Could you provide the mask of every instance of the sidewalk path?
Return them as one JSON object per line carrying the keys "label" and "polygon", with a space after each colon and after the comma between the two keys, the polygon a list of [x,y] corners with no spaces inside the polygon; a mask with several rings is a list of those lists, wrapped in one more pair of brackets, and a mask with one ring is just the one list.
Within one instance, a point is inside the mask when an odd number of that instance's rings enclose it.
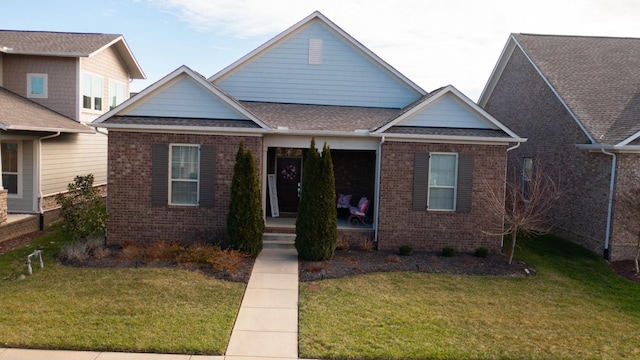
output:
{"label": "sidewalk path", "polygon": [[226,359],[234,360],[258,358],[263,360],[276,359],[298,359],[298,255],[291,242],[281,241],[274,241],[269,243],[265,242],[265,247],[256,259],[226,353]]}

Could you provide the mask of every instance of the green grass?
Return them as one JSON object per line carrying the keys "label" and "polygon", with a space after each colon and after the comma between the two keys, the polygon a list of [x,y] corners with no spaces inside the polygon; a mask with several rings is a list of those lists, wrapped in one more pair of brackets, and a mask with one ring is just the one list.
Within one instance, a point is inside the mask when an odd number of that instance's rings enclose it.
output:
{"label": "green grass", "polygon": [[[82,269],[65,267],[57,264],[54,257],[66,239],[58,230],[28,245],[0,256],[0,346],[55,349],[201,354],[222,354],[226,348],[245,288],[244,284],[226,282],[184,270],[150,268],[128,269]],[[26,255],[41,247],[45,255],[45,267],[41,270],[34,261],[33,276],[26,276]]]}
{"label": "green grass", "polygon": [[551,236],[521,241],[516,257],[536,266],[538,275],[526,278],[482,277],[409,273],[381,273],[320,282],[321,291],[309,291],[303,283],[300,292],[300,317],[299,340],[300,357],[309,358],[372,359],[402,358],[408,359],[640,359],[640,286],[612,273],[606,262],[581,247]]}

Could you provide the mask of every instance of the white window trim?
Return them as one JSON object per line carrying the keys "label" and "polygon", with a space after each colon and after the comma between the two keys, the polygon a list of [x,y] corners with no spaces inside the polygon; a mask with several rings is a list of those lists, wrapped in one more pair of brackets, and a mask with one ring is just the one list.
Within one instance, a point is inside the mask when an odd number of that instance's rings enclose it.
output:
{"label": "white window trim", "polygon": [[[126,100],[127,100],[127,88],[125,83],[124,82],[113,79],[108,79],[108,88],[107,101],[107,105],[110,111],[112,108],[111,101],[112,95],[116,95],[116,106],[117,106]],[[117,94],[117,90],[119,85],[123,87],[123,97],[118,103]],[[111,87],[112,83],[115,87],[115,94],[111,94]]]}
{"label": "white window trim", "polygon": [[[429,164],[428,178],[427,201],[427,207],[428,211],[456,212],[458,180],[459,154],[450,152],[432,152],[428,154],[430,159]],[[455,156],[455,163],[454,184],[453,186],[431,185],[431,181],[432,160],[433,155],[438,155]],[[452,209],[446,209],[432,208],[430,201],[431,200],[430,196],[432,188],[441,189],[449,189],[453,188],[454,192],[452,202]]]}
{"label": "white window trim", "polygon": [[[7,193],[7,198],[23,198],[23,185],[22,187],[23,181],[23,156],[22,141],[18,140],[6,140],[1,143],[17,143],[17,159],[18,163],[17,164],[18,168],[17,175],[17,194]],[[13,174],[13,172],[7,172],[2,169],[1,175],[5,173],[9,174]],[[6,187],[3,189],[8,190]]]}
{"label": "white window trim", "polygon": [[[106,112],[108,107],[108,93],[105,98],[105,93],[109,92],[105,90],[105,82],[104,76],[99,75],[88,71],[83,71],[81,77],[80,105],[81,111],[86,113],[101,114]],[[95,110],[95,94],[94,79],[99,77],[102,81],[102,110]],[[84,108],[84,75],[88,75],[91,76],[91,99],[90,108]]]}
{"label": "white window trim", "polygon": [[[174,206],[186,206],[190,207],[195,206],[199,206],[200,186],[200,181],[201,177],[200,173],[201,169],[200,148],[200,144],[173,143],[169,144],[168,164],[169,168],[168,175],[168,204]],[[172,179],[172,153],[174,147],[194,147],[198,149],[198,171],[197,178],[195,181],[191,179],[180,179],[176,180]],[[194,204],[172,203],[172,191],[173,181],[186,182],[197,182],[196,191],[196,203]]]}
{"label": "white window trim", "polygon": [[[27,73],[27,98],[36,98],[43,99],[48,98],[48,74],[38,73]],[[32,94],[32,78],[43,78],[43,94]]]}

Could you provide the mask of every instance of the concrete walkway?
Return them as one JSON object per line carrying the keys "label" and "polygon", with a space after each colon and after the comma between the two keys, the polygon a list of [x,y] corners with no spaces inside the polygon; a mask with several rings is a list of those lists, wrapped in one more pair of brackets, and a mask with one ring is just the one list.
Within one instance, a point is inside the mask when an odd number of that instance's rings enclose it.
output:
{"label": "concrete walkway", "polygon": [[275,236],[265,234],[264,248],[255,262],[231,336],[225,356],[176,355],[170,354],[126,353],[77,351],[37,350],[0,348],[0,360],[228,360],[247,360],[298,359],[298,255],[293,245],[294,235],[281,235]]}

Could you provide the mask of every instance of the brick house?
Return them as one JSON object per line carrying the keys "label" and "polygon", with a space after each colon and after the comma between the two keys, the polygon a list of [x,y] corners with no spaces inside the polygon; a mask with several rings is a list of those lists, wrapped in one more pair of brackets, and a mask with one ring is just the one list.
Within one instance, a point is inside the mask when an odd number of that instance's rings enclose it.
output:
{"label": "brick house", "polygon": [[53,195],[67,190],[67,185],[78,175],[94,174],[96,186],[106,187],[107,175],[107,137],[103,134],[99,134],[87,124],[128,98],[130,80],[145,78],[122,35],[0,30],[0,146],[2,179],[0,183],[0,208],[9,213],[43,214],[48,210],[57,207]]}
{"label": "brick house", "polygon": [[632,259],[635,255],[638,231],[637,210],[630,208],[627,200],[632,192],[639,188],[640,162],[640,141],[640,39],[512,34],[509,39],[485,88],[479,102],[482,107],[519,134],[528,138],[527,142],[509,154],[514,170],[524,176],[523,164],[537,163],[542,165],[547,173],[560,181],[564,193],[554,211],[555,233],[580,243],[612,260]]}
{"label": "brick house", "polygon": [[380,249],[395,249],[404,244],[419,250],[440,250],[445,246],[453,246],[460,251],[472,251],[481,245],[498,252],[501,246],[501,217],[491,217],[482,200],[487,189],[504,194],[507,148],[523,140],[453,87],[447,86],[429,93],[420,88],[320,13],[316,12],[208,79],[185,66],[178,68],[136,96],[94,121],[91,125],[109,130],[108,242],[170,240],[188,242],[224,238],[235,156],[241,139],[253,153],[262,184],[263,209],[268,232],[293,232],[304,160],[312,137],[320,148],[326,142],[331,148],[337,193],[351,196],[350,204],[354,206],[365,196],[370,202],[368,214],[372,224],[348,224],[344,213],[340,215],[338,233],[354,242],[372,238]]}

